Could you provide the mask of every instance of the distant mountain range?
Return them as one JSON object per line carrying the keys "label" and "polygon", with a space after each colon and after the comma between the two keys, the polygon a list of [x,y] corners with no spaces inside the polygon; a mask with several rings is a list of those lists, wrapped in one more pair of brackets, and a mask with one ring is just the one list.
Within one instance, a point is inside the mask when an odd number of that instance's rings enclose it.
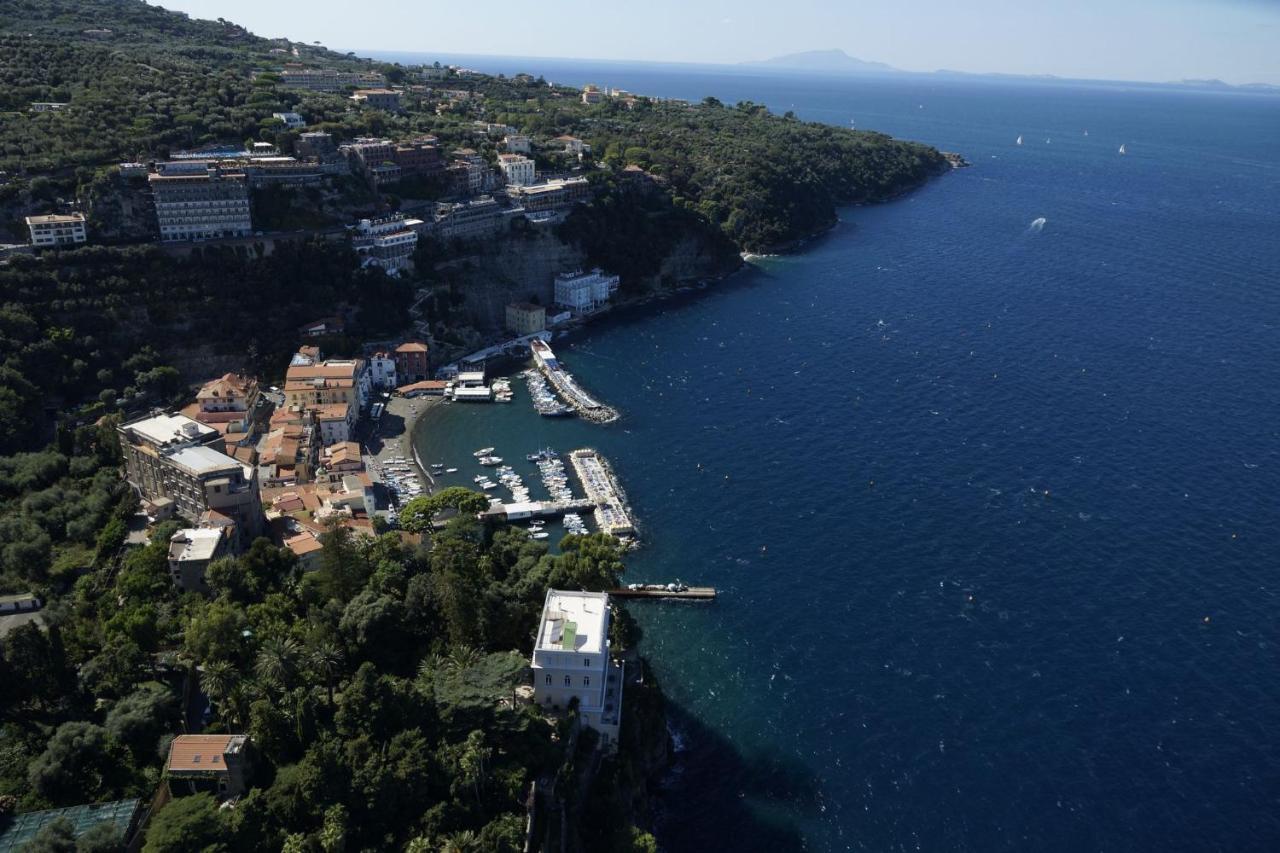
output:
{"label": "distant mountain range", "polygon": [[[804,71],[843,74],[923,74],[943,76],[1047,80],[1068,80],[1051,74],[1017,74],[993,72],[970,72],[944,69],[928,72],[903,71],[885,63],[865,60],[851,56],[841,49],[830,49],[799,52],[766,59],[743,62],[739,65],[782,70]],[[1239,90],[1261,92],[1280,92],[1280,87],[1265,83],[1231,84],[1215,79],[1184,79],[1157,85],[1199,88]]]}
{"label": "distant mountain range", "polygon": [[839,49],[800,52],[763,60],[749,61],[740,64],[746,65],[767,66],[775,68],[816,71],[858,73],[874,72],[879,73],[899,71],[886,63],[861,60],[851,56]]}

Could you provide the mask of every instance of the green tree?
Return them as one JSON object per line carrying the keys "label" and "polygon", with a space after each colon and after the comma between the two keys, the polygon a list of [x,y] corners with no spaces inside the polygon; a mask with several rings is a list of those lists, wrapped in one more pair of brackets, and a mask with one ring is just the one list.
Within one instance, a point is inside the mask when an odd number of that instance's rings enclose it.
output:
{"label": "green tree", "polygon": [[224,828],[219,813],[217,803],[209,793],[203,793],[172,800],[154,816],[147,831],[143,853],[190,853],[197,850],[203,853],[222,853],[228,849],[222,839]]}
{"label": "green tree", "polygon": [[70,805],[98,799],[116,791],[127,762],[104,728],[86,721],[71,721],[59,726],[43,751],[28,767],[28,781],[35,792],[55,804]]}

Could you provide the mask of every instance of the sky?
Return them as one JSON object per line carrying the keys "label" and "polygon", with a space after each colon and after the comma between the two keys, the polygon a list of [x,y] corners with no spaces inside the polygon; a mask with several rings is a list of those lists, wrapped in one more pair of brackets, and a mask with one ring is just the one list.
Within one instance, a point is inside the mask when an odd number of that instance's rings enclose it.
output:
{"label": "sky", "polygon": [[159,5],[203,18],[227,18],[263,36],[320,42],[333,49],[677,62],[735,63],[809,50],[839,48],[856,57],[914,71],[945,69],[982,73],[1049,74],[1074,78],[1149,81],[1214,78],[1233,83],[1263,82],[1280,85],[1280,0],[887,0],[645,0],[633,3],[463,3],[451,0],[383,0],[363,13],[344,0],[159,0]]}

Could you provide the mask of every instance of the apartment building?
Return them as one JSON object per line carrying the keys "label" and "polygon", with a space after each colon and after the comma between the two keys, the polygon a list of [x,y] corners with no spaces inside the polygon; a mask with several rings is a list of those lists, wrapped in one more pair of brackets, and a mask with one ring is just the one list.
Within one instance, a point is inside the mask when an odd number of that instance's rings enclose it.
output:
{"label": "apartment building", "polygon": [[502,141],[505,149],[508,153],[527,154],[531,153],[531,139],[526,135],[512,134],[504,137]]}
{"label": "apartment building", "polygon": [[117,430],[125,462],[126,479],[141,497],[152,515],[162,517],[174,514],[198,524],[208,511],[215,511],[235,523],[240,545],[245,545],[261,532],[263,519],[258,493],[257,469],[226,455],[224,437],[211,427],[180,414],[154,414],[120,425]]}
{"label": "apartment building", "polygon": [[412,257],[418,241],[418,230],[424,225],[423,220],[408,218],[401,214],[379,219],[363,219],[357,226],[352,245],[360,260],[362,267],[377,266],[392,276],[412,268]]}
{"label": "apartment building", "polygon": [[273,117],[280,121],[290,129],[299,129],[306,126],[306,122],[300,114],[296,112],[274,112]]}
{"label": "apartment building", "polygon": [[250,236],[252,229],[247,178],[243,172],[224,172],[218,165],[201,163],[175,164],[148,177],[154,199],[161,241],[198,240]]}
{"label": "apartment building", "polygon": [[591,196],[590,184],[586,178],[578,177],[565,179],[556,179],[525,186],[512,186],[507,188],[507,193],[512,202],[518,204],[527,213],[534,213],[564,210],[581,201],[589,200]]}
{"label": "apartment building", "polygon": [[578,592],[549,589],[545,601],[531,662],[535,703],[550,710],[564,710],[576,703],[581,723],[597,731],[606,747],[616,747],[621,716],[623,683],[623,664],[611,660],[609,637],[610,612],[608,595],[604,593]]}
{"label": "apartment building", "polygon": [[599,267],[586,272],[576,271],[557,275],[554,284],[554,297],[556,304],[567,308],[580,315],[596,311],[605,305],[618,288],[620,279],[617,275],[605,275]]}
{"label": "apartment building", "polygon": [[394,389],[397,384],[397,375],[395,358],[391,353],[384,351],[379,351],[372,354],[368,359],[371,383],[374,388],[385,391]]}
{"label": "apartment building", "polygon": [[508,330],[522,336],[536,333],[542,331],[546,328],[546,312],[544,306],[524,302],[506,304],[505,311],[505,325]]}
{"label": "apartment building", "polygon": [[396,376],[400,382],[406,383],[424,380],[429,378],[429,350],[426,344],[420,341],[410,341],[402,344],[395,349],[394,354],[396,365]]}
{"label": "apartment building", "polygon": [[371,88],[369,89],[358,89],[351,95],[351,99],[360,105],[390,112],[399,112],[401,108],[399,91],[382,88]]}
{"label": "apartment building", "polygon": [[204,580],[210,563],[233,552],[234,526],[193,528],[179,530],[171,536],[168,554],[168,567],[173,584],[181,591],[207,594],[211,591]]}
{"label": "apartment building", "polygon": [[63,215],[43,215],[26,217],[25,221],[29,230],[32,247],[45,248],[86,243],[87,237],[86,220],[82,212]]}
{"label": "apartment building", "polygon": [[510,186],[526,186],[534,183],[535,177],[535,165],[533,160],[520,154],[512,154],[508,153],[498,155],[498,164],[503,174],[505,182]]}
{"label": "apartment building", "polygon": [[503,207],[490,196],[483,196],[468,202],[451,204],[445,203],[438,205],[433,230],[440,239],[469,239],[491,235],[499,231],[506,221]]}
{"label": "apartment building", "polygon": [[372,384],[367,362],[362,359],[333,359],[318,361],[300,353],[295,355],[286,373],[285,393],[287,406],[310,406],[352,402],[359,408],[367,405],[372,393]]}
{"label": "apartment building", "polygon": [[329,69],[308,69],[298,65],[288,65],[279,74],[281,85],[286,88],[325,92],[336,92],[353,87],[376,87],[385,85],[385,77],[381,74],[369,72],[345,72]]}

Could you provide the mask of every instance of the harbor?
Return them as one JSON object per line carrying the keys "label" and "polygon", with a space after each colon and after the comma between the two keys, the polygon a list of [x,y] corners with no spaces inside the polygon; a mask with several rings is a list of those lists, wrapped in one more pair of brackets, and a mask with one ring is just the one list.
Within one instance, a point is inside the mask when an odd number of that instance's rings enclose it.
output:
{"label": "harbor", "polygon": [[597,400],[584,389],[571,374],[564,370],[554,352],[545,341],[536,338],[530,341],[530,349],[538,371],[563,402],[579,414],[583,419],[596,423],[607,423],[617,420],[619,415],[615,409]]}

